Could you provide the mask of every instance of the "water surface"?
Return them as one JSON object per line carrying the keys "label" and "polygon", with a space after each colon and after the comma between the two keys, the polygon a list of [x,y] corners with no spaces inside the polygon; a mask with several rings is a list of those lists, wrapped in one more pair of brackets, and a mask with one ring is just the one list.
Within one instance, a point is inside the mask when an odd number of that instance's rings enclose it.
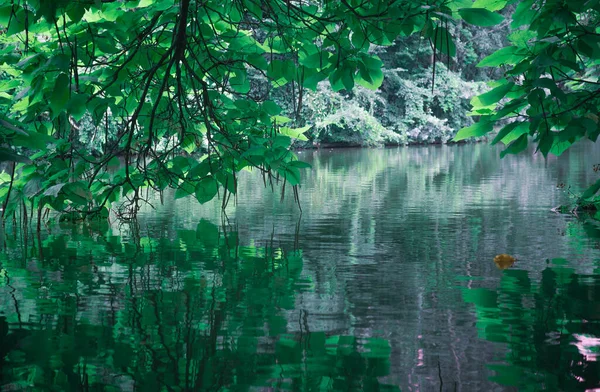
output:
{"label": "water surface", "polygon": [[[313,165],[299,191],[302,212],[289,194],[281,202],[281,189],[266,189],[257,173],[243,173],[238,196],[222,215],[219,201],[201,206],[190,199],[173,200],[172,193],[154,198],[155,209],[145,208],[136,223],[53,224],[38,234],[6,228],[0,262],[0,385],[5,390],[137,390],[141,391],[234,390],[268,391],[283,390],[379,390],[428,391],[583,390],[600,387],[600,272],[599,227],[583,219],[553,213],[549,209],[567,201],[569,184],[574,192],[598,178],[591,165],[600,163],[600,149],[591,145],[578,146],[561,157],[544,160],[541,155],[510,156],[500,161],[496,147],[477,145],[376,149],[304,151],[298,155]],[[510,269],[499,270],[492,260],[499,252],[517,256],[517,261]]]}

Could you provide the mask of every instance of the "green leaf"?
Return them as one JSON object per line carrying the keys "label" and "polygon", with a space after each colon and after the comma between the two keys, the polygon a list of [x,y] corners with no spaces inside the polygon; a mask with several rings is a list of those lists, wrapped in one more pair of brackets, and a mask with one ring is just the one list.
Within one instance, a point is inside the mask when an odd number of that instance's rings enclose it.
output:
{"label": "green leaf", "polygon": [[195,192],[195,186],[191,183],[187,181],[185,181],[180,184],[175,193],[174,199],[178,199],[189,196]]}
{"label": "green leaf", "polygon": [[506,145],[510,144],[513,141],[520,137],[521,135],[529,133],[529,123],[525,122],[515,122],[510,124],[509,124],[502,129],[495,138],[491,144],[494,145],[500,141]]}
{"label": "green leaf", "polygon": [[538,135],[540,135],[537,141],[538,145],[537,150],[538,150],[542,153],[544,157],[547,157],[547,155],[553,147],[556,136],[555,138],[556,133],[554,132],[544,132],[540,134]]}
{"label": "green leaf", "polygon": [[458,11],[461,17],[468,23],[473,25],[487,27],[496,25],[500,23],[504,20],[503,16],[496,13],[490,11],[484,8],[463,8]]}
{"label": "green leaf", "polygon": [[344,68],[343,69],[342,78],[342,82],[344,87],[347,91],[351,91],[354,87],[354,74],[353,70],[347,67],[346,67]]}
{"label": "green leaf", "polygon": [[304,68],[304,78],[302,81],[302,85],[307,88],[316,92],[318,83],[324,80],[328,77],[327,73],[309,69],[310,68]]}
{"label": "green leaf", "polygon": [[250,84],[247,78],[247,74],[245,70],[235,70],[235,76],[230,79],[230,84],[232,89],[236,92],[242,94],[247,94],[250,90]]}
{"label": "green leaf", "polygon": [[229,48],[233,51],[238,53],[251,54],[261,54],[265,52],[265,49],[252,37],[245,34],[240,34],[237,37],[232,39],[229,44]]}
{"label": "green leaf", "polygon": [[29,163],[32,161],[27,157],[19,154],[9,149],[0,147],[0,162],[12,162]]}
{"label": "green leaf", "polygon": [[266,71],[268,68],[268,63],[264,56],[259,54],[251,54],[247,56],[247,62],[254,67],[261,70]]}
{"label": "green leaf", "polygon": [[381,59],[377,56],[372,56],[364,54],[360,57],[362,63],[365,64],[365,65],[368,69],[373,70],[381,69],[383,65],[383,63]]}
{"label": "green leaf", "polygon": [[263,101],[262,107],[267,113],[267,114],[271,116],[275,116],[280,114],[282,110],[280,106],[276,103],[274,101],[268,100],[264,102]]}
{"label": "green leaf", "polygon": [[367,50],[370,45],[370,44],[366,37],[361,28],[360,24],[357,29],[353,31],[351,39],[353,45],[356,49],[361,50]]}
{"label": "green leaf", "polygon": [[582,194],[580,199],[583,200],[587,200],[592,198],[600,189],[600,179],[593,184],[585,190]]}
{"label": "green leaf", "polygon": [[502,65],[502,64],[513,65],[517,64],[524,56],[519,54],[519,48],[515,46],[509,46],[500,49],[490,55],[486,57],[477,64],[477,67],[494,67]]}
{"label": "green leaf", "polygon": [[332,90],[335,92],[342,91],[340,90],[344,89],[344,85],[342,79],[343,74],[342,69],[337,68],[329,76],[329,81],[331,85]]}
{"label": "green leaf", "polygon": [[92,200],[92,195],[89,189],[85,183],[81,181],[69,183],[62,188],[67,198],[74,202],[78,204],[83,205]]}
{"label": "green leaf", "polygon": [[267,70],[267,76],[271,79],[274,86],[276,87],[280,87],[295,79],[296,73],[296,65],[292,61],[288,60],[282,60],[276,59],[271,61]]}
{"label": "green leaf", "polygon": [[512,16],[511,28],[516,29],[524,25],[530,24],[533,19],[538,11],[531,8],[536,0],[524,0],[519,2]]}
{"label": "green leaf", "polygon": [[382,69],[383,63],[379,57],[365,54],[361,54],[359,64],[358,62],[359,73],[355,79],[358,84],[366,88],[373,90],[377,90],[382,84],[384,79],[384,75]]}
{"label": "green leaf", "polygon": [[318,52],[310,54],[305,57],[300,58],[299,61],[300,64],[308,68],[312,68],[317,69],[324,68],[329,62],[330,53],[320,50]]}
{"label": "green leaf", "polygon": [[508,0],[476,0],[473,4],[474,9],[475,8],[484,8],[490,11],[498,11],[504,9],[508,2]]}
{"label": "green leaf", "polygon": [[66,12],[69,17],[72,21],[76,23],[80,21],[83,17],[85,13],[85,6],[84,8],[81,4],[75,3],[71,3],[66,7]]}
{"label": "green leaf", "polygon": [[452,140],[456,142],[462,140],[472,137],[479,137],[484,135],[492,131],[493,127],[493,123],[486,120],[480,120],[479,122],[475,123],[471,126],[460,129],[456,135]]}
{"label": "green leaf", "polygon": [[217,183],[215,179],[211,177],[212,178],[206,178],[198,182],[196,186],[195,191],[196,198],[199,203],[203,204],[213,199],[215,195],[216,195],[218,191],[218,187]]}
{"label": "green leaf", "polygon": [[277,116],[272,116],[271,119],[272,122],[278,124],[284,124],[289,122],[293,120],[290,118],[289,117],[276,115]]}
{"label": "green leaf", "polygon": [[518,122],[514,122],[505,126],[501,129],[493,140],[491,144],[491,145],[495,145],[511,132],[514,129],[521,123]]}
{"label": "green leaf", "polygon": [[302,141],[306,141],[309,139],[304,135],[304,131],[305,132],[311,128],[311,127],[312,126],[309,125],[299,128],[280,127],[279,132],[283,135],[285,135]]}
{"label": "green leaf", "polygon": [[55,198],[56,198],[62,189],[66,184],[67,183],[61,183],[53,186],[52,186],[44,191],[43,195],[47,196],[51,196]]}
{"label": "green leaf", "polygon": [[68,108],[70,113],[76,121],[81,120],[86,112],[87,96],[79,93],[74,93],[69,101]]}
{"label": "green leaf", "polygon": [[510,83],[503,84],[483,94],[479,95],[475,97],[471,100],[471,104],[474,108],[487,106],[494,104],[498,102],[511,90],[515,83],[509,82]]}
{"label": "green leaf", "polygon": [[[359,64],[360,73],[355,79],[356,83],[363,87],[374,91],[379,89],[383,83],[384,79],[384,72],[380,69],[375,70],[369,69],[364,75],[362,69]],[[367,76],[370,80],[366,79]]]}
{"label": "green leaf", "polygon": [[301,175],[298,168],[293,166],[287,166],[285,171],[284,174],[285,180],[289,183],[294,186],[299,184],[301,180]]}
{"label": "green leaf", "polygon": [[550,153],[556,156],[559,156],[570,147],[573,143],[567,140],[567,141],[560,140],[560,138],[555,138],[551,150],[550,148]]}
{"label": "green leaf", "polygon": [[561,141],[574,141],[584,136],[586,131],[585,128],[578,126],[573,122],[568,125],[558,134],[558,139]]}
{"label": "green leaf", "polygon": [[237,190],[236,187],[236,183],[234,175],[231,172],[227,171],[223,171],[219,172],[216,172],[214,176],[215,176],[216,180],[224,186],[230,192],[235,194]]}
{"label": "green leaf", "polygon": [[66,109],[66,105],[69,100],[70,83],[70,79],[65,73],[60,73],[57,78],[50,99],[50,106],[53,113],[53,117],[56,117],[61,112]]}
{"label": "green leaf", "polygon": [[301,161],[292,161],[287,164],[290,166],[292,166],[301,169],[308,168],[312,168],[312,167],[309,163]]}
{"label": "green leaf", "polygon": [[516,154],[526,149],[528,143],[527,134],[523,134],[510,144],[506,149],[502,151],[500,155],[502,159],[506,154]]}
{"label": "green leaf", "polygon": [[185,135],[184,139],[182,141],[182,148],[189,154],[191,154],[196,150],[197,146],[197,135],[190,133]]}
{"label": "green leaf", "polygon": [[30,198],[37,195],[40,191],[42,186],[42,181],[44,178],[40,175],[35,173],[27,178],[27,182],[23,188],[23,193],[26,198]]}
{"label": "green leaf", "polygon": [[456,46],[453,40],[452,36],[447,29],[442,26],[437,26],[434,32],[433,43],[436,50],[445,55],[452,57],[456,56]]}

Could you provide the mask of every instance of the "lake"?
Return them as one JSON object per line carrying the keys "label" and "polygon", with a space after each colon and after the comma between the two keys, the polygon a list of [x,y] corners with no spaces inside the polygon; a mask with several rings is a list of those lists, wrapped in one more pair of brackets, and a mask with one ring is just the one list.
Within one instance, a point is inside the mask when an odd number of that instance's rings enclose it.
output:
{"label": "lake", "polygon": [[[137,222],[98,222],[81,225],[51,223],[38,234],[8,226],[2,234],[0,261],[0,390],[183,391],[339,391],[586,391],[600,386],[600,226],[585,218],[550,211],[599,177],[591,168],[600,161],[600,148],[589,143],[576,146],[559,158],[528,154],[499,159],[499,149],[486,144],[398,148],[301,151],[298,157],[312,164],[299,191],[301,211],[288,188],[281,202],[281,187],[265,188],[258,172],[240,174],[238,195],[222,214],[219,200],[201,206],[190,198],[173,200],[173,193],[150,197],[154,208],[144,207]],[[503,271],[494,262],[495,255],[512,254],[518,261]]]}

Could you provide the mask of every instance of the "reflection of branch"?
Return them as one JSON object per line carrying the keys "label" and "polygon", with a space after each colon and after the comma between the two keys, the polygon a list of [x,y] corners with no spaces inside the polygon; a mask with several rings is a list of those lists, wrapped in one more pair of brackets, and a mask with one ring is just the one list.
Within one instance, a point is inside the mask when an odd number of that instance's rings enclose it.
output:
{"label": "reflection of branch", "polygon": [[[176,384],[179,384],[179,373],[177,367],[178,362],[173,356],[170,349],[166,343],[165,335],[163,329],[163,324],[161,320],[160,313],[158,307],[158,301],[155,293],[151,296],[150,301],[153,302],[154,314],[156,319],[157,329],[157,333],[160,338],[161,343],[165,350],[168,356],[175,368],[174,375]],[[161,293],[162,297],[162,291],[158,291]]]}
{"label": "reflection of branch", "polygon": [[441,367],[439,357],[438,358],[438,363],[437,361],[438,371],[438,375],[440,382],[440,392],[444,391],[443,390],[443,381],[441,371]]}
{"label": "reflection of branch", "polygon": [[[300,224],[302,216],[302,211],[300,208],[300,215],[298,218],[296,225],[294,236],[294,250],[298,251],[299,249],[299,242],[300,228]],[[297,189],[295,188],[294,188],[296,193],[297,193]]]}
{"label": "reflection of branch", "polygon": [[3,222],[4,220],[5,214],[7,209],[14,181],[14,177],[15,171],[16,162],[13,161],[12,164],[11,177],[8,189],[6,196],[6,198],[2,207],[2,211],[1,218]]}
{"label": "reflection of branch", "polygon": [[10,288],[10,294],[13,300],[16,314],[17,314],[17,318],[19,323],[19,327],[22,328],[22,317],[20,312],[19,307],[18,301],[15,295],[16,290],[17,291],[15,287],[10,284],[10,279],[9,274],[7,270],[5,270],[5,272],[6,286]]}

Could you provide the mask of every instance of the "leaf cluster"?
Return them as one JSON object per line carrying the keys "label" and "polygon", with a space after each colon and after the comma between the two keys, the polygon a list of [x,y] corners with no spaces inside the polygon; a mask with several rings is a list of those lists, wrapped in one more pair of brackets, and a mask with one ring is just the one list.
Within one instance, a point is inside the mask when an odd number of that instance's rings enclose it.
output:
{"label": "leaf cluster", "polygon": [[478,67],[501,67],[504,71],[504,78],[493,84],[490,91],[471,100],[473,108],[472,115],[480,116],[478,123],[460,130],[454,140],[461,140],[469,137],[486,135],[498,126],[499,130],[493,143],[502,142],[507,146],[502,155],[524,151],[532,138],[537,150],[545,156],[549,154],[560,155],[574,143],[585,138],[596,142],[599,134],[600,83],[598,79],[600,59],[600,6],[597,2],[580,0],[566,3],[559,1],[536,2],[531,0],[525,0],[517,3],[511,22],[510,44],[487,57],[479,63]]}
{"label": "leaf cluster", "polygon": [[[489,5],[456,1],[413,2],[344,0],[339,2],[237,0],[233,2],[184,0],[150,0],[79,2],[34,0],[1,5],[0,10],[0,103],[0,154],[9,175],[0,186],[4,196],[3,217],[19,208],[36,210],[39,218],[44,208],[82,215],[104,215],[116,200],[124,202],[120,217],[134,217],[144,198],[143,188],[161,192],[167,188],[177,188],[177,196],[194,195],[200,203],[221,196],[224,207],[237,189],[237,172],[248,167],[262,171],[267,185],[282,180],[295,188],[299,183],[301,164],[290,150],[293,140],[301,140],[306,129],[297,124],[305,89],[316,90],[319,82],[328,81],[334,91],[351,90],[357,85],[376,90],[383,83],[382,61],[370,51],[370,47],[392,45],[399,36],[421,35],[431,44],[434,54],[434,77],[437,54],[448,59],[457,53],[450,26],[458,19],[486,26],[503,18],[489,9]],[[280,107],[269,98],[272,90],[291,87],[295,113],[282,118]],[[34,190],[25,191],[25,183],[38,183]],[[257,74],[269,83],[255,83]]]}

